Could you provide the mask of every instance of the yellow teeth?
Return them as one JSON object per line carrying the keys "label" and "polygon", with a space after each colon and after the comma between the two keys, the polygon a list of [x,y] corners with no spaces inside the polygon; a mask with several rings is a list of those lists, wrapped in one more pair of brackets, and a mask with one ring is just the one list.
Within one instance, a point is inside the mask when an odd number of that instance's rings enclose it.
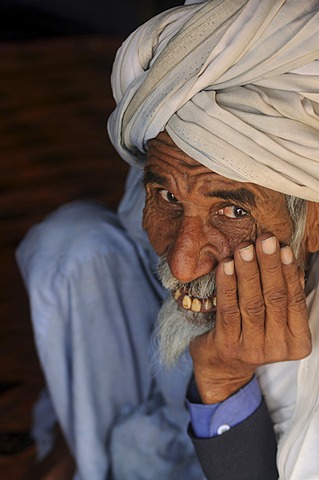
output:
{"label": "yellow teeth", "polygon": [[200,312],[202,307],[201,301],[199,299],[195,298],[196,299],[193,299],[191,306],[191,310],[195,312]]}
{"label": "yellow teeth", "polygon": [[186,310],[191,310],[196,313],[203,312],[209,312],[217,304],[215,295],[209,298],[202,299],[195,297],[195,298],[185,293],[185,288],[180,288],[175,291],[173,295],[175,300]]}
{"label": "yellow teeth", "polygon": [[[206,310],[210,310],[212,308],[213,304],[212,300],[209,298],[208,298],[204,300],[203,304],[203,308]],[[215,297],[214,298],[215,300]],[[216,305],[216,302],[215,303]]]}
{"label": "yellow teeth", "polygon": [[185,295],[182,301],[182,304],[183,308],[187,309],[187,310],[191,309],[192,303],[192,302],[191,298],[187,295]]}
{"label": "yellow teeth", "polygon": [[183,290],[182,289],[178,289],[174,294],[175,301],[176,300],[178,300],[183,293]]}

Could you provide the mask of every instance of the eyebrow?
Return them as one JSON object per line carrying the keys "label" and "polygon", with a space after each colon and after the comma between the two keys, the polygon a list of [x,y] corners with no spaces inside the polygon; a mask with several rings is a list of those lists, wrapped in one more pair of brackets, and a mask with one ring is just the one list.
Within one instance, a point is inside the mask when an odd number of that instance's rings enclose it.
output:
{"label": "eyebrow", "polygon": [[[243,187],[235,190],[227,190],[225,189],[215,190],[208,193],[208,196],[222,199],[228,202],[234,203],[238,202],[241,204],[247,205],[253,207],[256,205],[256,198],[254,193],[247,189]],[[144,171],[143,181],[144,185],[157,183],[158,184],[165,186],[168,184],[166,177],[153,171],[150,167],[146,167]]]}
{"label": "eyebrow", "polygon": [[223,199],[230,202],[238,202],[242,204],[248,205],[252,207],[256,205],[256,201],[254,193],[247,189],[242,187],[236,190],[218,190],[209,192],[208,195],[210,197],[215,197]]}
{"label": "eyebrow", "polygon": [[166,177],[156,173],[149,168],[146,168],[144,171],[143,181],[144,185],[158,183],[158,184],[167,185],[167,181]]}

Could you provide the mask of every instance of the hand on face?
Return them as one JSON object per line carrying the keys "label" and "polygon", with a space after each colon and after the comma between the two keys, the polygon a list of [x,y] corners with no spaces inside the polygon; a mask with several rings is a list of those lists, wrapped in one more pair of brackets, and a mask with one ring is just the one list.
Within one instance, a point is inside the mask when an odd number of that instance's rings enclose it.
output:
{"label": "hand on face", "polygon": [[235,250],[233,260],[227,259],[220,263],[217,270],[217,308],[215,328],[207,333],[196,338],[190,345],[190,352],[193,359],[196,383],[203,403],[217,403],[225,399],[249,382],[258,366],[275,362],[300,359],[311,353],[311,335],[309,329],[305,297],[300,272],[289,246],[280,249],[277,238],[265,233],[258,237],[255,246],[251,244],[241,244]]}
{"label": "hand on face", "polygon": [[[305,299],[297,264],[288,245],[294,234],[293,224],[284,195],[255,184],[243,183],[217,175],[182,152],[164,132],[150,143],[144,181],[146,188],[146,203],[144,211],[144,227],[157,254],[165,257],[171,274],[185,286],[184,290],[188,295],[192,282],[216,271],[217,310],[215,328],[191,342],[190,351],[193,359],[196,382],[203,401],[209,403],[222,401],[247,383],[251,378],[258,366],[270,363],[303,358],[311,352],[311,341]],[[300,259],[306,252],[305,238],[298,237]],[[196,320],[196,314],[188,309],[187,321]],[[203,303],[204,297],[198,299]]]}

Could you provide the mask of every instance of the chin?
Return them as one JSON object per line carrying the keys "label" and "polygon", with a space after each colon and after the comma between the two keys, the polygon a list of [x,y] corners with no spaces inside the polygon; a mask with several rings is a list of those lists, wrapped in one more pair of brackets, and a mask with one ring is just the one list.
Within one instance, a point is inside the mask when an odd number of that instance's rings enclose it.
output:
{"label": "chin", "polygon": [[213,328],[215,324],[215,309],[205,313],[201,312],[195,312],[189,309],[185,309],[178,304],[173,295],[170,295],[163,305],[158,316],[158,322],[155,334],[158,347],[158,352],[161,363],[169,367],[173,367],[181,356],[186,352],[191,341],[198,336],[207,332]]}

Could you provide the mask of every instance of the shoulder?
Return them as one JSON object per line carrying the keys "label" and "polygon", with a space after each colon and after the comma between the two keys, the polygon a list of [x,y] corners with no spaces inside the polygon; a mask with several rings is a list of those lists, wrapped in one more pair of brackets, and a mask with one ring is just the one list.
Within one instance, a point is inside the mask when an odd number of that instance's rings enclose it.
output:
{"label": "shoulder", "polygon": [[125,233],[120,224],[115,213],[107,209],[102,203],[77,201],[66,205],[60,208],[47,217],[43,222],[31,228],[19,246],[16,255],[21,270],[24,277],[28,276],[30,272],[39,269],[53,270],[57,272],[66,273],[76,265],[83,263],[100,254],[106,254],[110,245],[118,245],[121,239],[125,238]]}

